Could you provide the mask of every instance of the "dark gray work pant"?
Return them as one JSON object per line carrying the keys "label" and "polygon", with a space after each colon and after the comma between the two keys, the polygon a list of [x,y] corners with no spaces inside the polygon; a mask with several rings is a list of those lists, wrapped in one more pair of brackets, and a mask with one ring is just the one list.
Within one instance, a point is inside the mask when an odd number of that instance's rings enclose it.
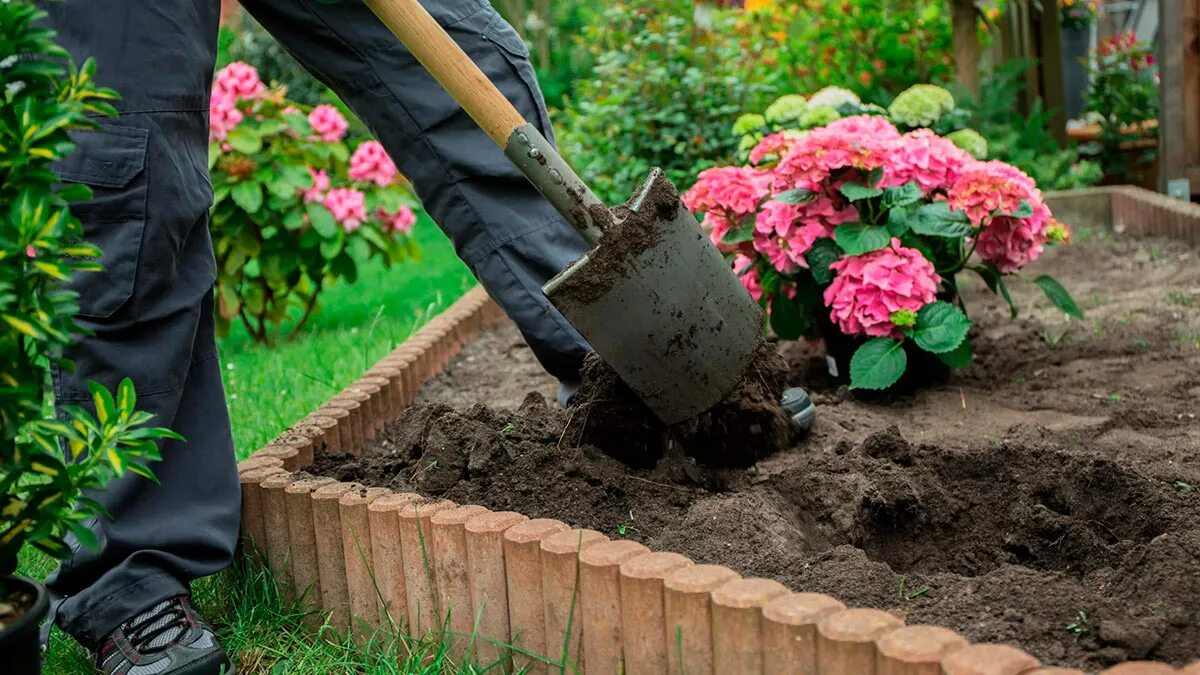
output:
{"label": "dark gray work pant", "polygon": [[[163,446],[163,461],[154,467],[162,486],[129,475],[96,496],[116,517],[92,525],[101,543],[100,551],[79,550],[47,582],[55,598],[58,624],[85,644],[94,645],[125,619],[163,599],[186,591],[190,581],[228,566],[236,543],[240,503],[236,467],[213,332],[211,289],[216,273],[206,215],[213,195],[206,168],[208,99],[217,34],[218,0],[69,0],[45,5],[60,40],[78,62],[95,55],[100,83],[121,92],[119,120],[104,120],[102,131],[79,134],[79,149],[57,169],[62,180],[91,184],[95,196],[77,207],[88,239],[102,245],[106,272],[72,280],[81,295],[82,323],[94,333],[68,351],[78,370],[55,375],[59,403],[87,403],[87,381],[96,380],[111,388],[127,375],[135,381],[141,406],[188,440]],[[363,5],[353,1],[328,6],[309,0],[244,0],[245,7],[318,77],[336,91],[372,129],[416,189],[426,209],[452,239],[460,256],[516,323],[548,372],[569,384],[576,378],[588,345],[545,300],[539,286],[586,249],[582,241]],[[525,116],[550,136],[547,114],[522,41],[485,0],[425,0],[427,8]]]}

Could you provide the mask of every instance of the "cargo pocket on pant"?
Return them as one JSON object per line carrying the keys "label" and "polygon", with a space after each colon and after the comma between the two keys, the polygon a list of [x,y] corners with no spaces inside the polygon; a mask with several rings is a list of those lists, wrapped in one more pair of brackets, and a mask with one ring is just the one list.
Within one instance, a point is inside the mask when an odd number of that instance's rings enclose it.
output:
{"label": "cargo pocket on pant", "polygon": [[131,127],[107,126],[100,129],[78,132],[71,135],[77,149],[52,168],[61,182],[86,184],[93,191],[90,199],[71,204],[71,211],[83,224],[84,240],[99,247],[103,253],[99,261],[105,270],[77,274],[66,285],[79,294],[80,316],[94,318],[110,317],[130,298],[133,292],[146,218],[148,177],[145,169],[149,130]]}
{"label": "cargo pocket on pant", "polygon": [[530,61],[529,51],[520,35],[498,14],[494,14],[494,20],[484,33],[485,39],[497,46],[505,59],[518,77],[530,99],[530,103],[537,111],[538,119],[527,119],[527,121],[533,123],[549,138],[551,134],[550,121],[543,100],[543,96],[534,70]]}

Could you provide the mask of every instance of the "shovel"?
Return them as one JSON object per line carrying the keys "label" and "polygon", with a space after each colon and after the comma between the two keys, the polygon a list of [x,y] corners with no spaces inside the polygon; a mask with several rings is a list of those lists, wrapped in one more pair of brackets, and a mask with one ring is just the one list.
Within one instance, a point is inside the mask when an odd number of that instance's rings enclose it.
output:
{"label": "shovel", "polygon": [[664,424],[674,424],[703,413],[730,393],[743,375],[759,340],[764,315],[689,211],[682,204],[676,189],[661,171],[656,168],[626,204],[610,210],[591,191],[536,128],[526,120],[416,0],[364,0],[378,16],[570,224],[582,235],[592,249],[542,287],[548,299],[590,343],[596,352]]}

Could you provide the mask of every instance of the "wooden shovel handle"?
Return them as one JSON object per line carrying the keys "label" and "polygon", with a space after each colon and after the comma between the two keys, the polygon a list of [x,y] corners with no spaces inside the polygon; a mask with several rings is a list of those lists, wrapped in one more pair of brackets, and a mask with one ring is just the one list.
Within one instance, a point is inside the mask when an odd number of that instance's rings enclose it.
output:
{"label": "wooden shovel handle", "polygon": [[513,131],[526,123],[521,114],[454,41],[417,0],[365,0],[365,3],[398,38],[427,70],[450,94],[501,149],[505,148]]}

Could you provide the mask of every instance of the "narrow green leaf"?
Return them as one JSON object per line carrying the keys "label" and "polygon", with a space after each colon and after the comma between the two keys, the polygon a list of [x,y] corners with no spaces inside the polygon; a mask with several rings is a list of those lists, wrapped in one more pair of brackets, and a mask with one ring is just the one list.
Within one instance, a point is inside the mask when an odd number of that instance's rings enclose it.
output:
{"label": "narrow green leaf", "polygon": [[874,338],[861,346],[852,357],[850,367],[851,389],[883,390],[895,384],[902,376],[907,366],[907,357],[901,342],[888,338]]}
{"label": "narrow green leaf", "polygon": [[32,539],[29,543],[33,546],[52,558],[60,560],[71,557],[71,549],[58,537]]}
{"label": "narrow green leaf", "polygon": [[134,386],[132,380],[126,376],[120,383],[118,387],[117,402],[117,406],[123,419],[128,420],[135,410],[136,404],[136,395]]}
{"label": "narrow green leaf", "polygon": [[852,202],[856,202],[880,196],[885,193],[882,189],[874,187],[869,187],[853,182],[842,185],[839,189],[842,195]]}
{"label": "narrow green leaf", "polygon": [[971,323],[961,310],[948,302],[938,301],[921,308],[917,315],[917,322],[911,333],[912,338],[918,346],[929,352],[937,354],[949,352],[957,348],[966,339]]}
{"label": "narrow green leaf", "polygon": [[143,464],[135,462],[129,462],[126,467],[131,472],[156,484],[160,484],[159,480],[149,468]]}
{"label": "narrow green leaf", "polygon": [[98,382],[90,381],[88,385],[96,411],[96,417],[101,425],[106,425],[111,420],[116,417],[116,406],[111,392]]}
{"label": "narrow green leaf", "polygon": [[850,255],[859,255],[884,248],[889,244],[891,238],[884,227],[859,223],[845,223],[835,228],[835,240],[844,252]]}
{"label": "narrow green leaf", "polygon": [[88,528],[77,522],[70,522],[68,528],[75,538],[82,546],[90,551],[96,551],[99,547],[99,541],[95,534]]}
{"label": "narrow green leaf", "polygon": [[1073,318],[1081,319],[1085,316],[1068,291],[1055,279],[1047,275],[1041,275],[1033,280],[1056,307]]}

